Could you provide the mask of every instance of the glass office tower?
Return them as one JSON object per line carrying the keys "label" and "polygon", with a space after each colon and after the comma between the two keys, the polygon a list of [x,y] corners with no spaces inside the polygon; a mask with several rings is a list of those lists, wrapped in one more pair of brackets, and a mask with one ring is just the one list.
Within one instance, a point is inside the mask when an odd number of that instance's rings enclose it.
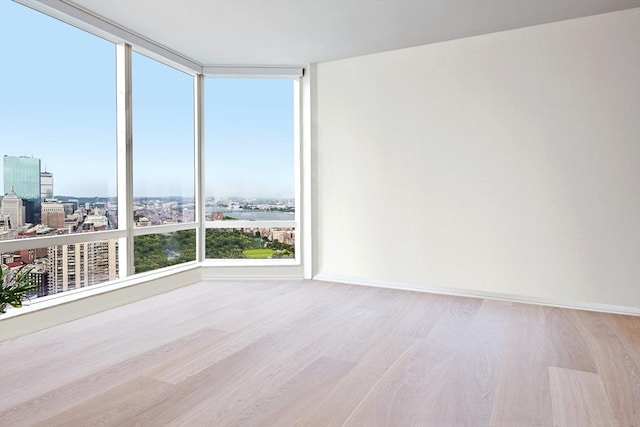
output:
{"label": "glass office tower", "polygon": [[16,157],[5,155],[3,159],[4,183],[4,194],[8,194],[12,189],[18,197],[23,200],[25,208],[25,221],[29,223],[36,224],[40,223],[40,214],[41,168],[41,163],[40,159],[24,156]]}

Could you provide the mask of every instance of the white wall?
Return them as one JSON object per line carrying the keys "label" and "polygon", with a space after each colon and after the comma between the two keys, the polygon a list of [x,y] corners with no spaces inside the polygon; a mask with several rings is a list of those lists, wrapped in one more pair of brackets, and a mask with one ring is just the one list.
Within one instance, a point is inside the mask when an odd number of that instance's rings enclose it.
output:
{"label": "white wall", "polygon": [[640,8],[624,11],[321,64],[317,65],[316,139],[314,168],[315,198],[315,271],[320,277],[422,288],[464,289],[470,293],[497,293],[575,305],[609,305],[640,313]]}

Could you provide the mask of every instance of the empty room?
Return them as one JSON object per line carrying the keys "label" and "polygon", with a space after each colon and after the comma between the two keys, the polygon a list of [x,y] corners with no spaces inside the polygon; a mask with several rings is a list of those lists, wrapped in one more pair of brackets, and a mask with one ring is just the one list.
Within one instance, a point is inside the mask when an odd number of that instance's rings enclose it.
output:
{"label": "empty room", "polygon": [[0,426],[9,426],[599,426],[640,426],[640,0],[234,0],[0,0],[0,263]]}

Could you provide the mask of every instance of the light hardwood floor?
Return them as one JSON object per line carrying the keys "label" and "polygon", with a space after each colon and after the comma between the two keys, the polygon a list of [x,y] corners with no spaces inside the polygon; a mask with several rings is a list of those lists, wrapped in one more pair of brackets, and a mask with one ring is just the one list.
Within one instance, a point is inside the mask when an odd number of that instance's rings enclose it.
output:
{"label": "light hardwood floor", "polygon": [[547,426],[640,426],[640,318],[506,302],[308,281],[274,282],[203,282],[0,344],[0,426],[157,426],[174,425],[197,426]]}

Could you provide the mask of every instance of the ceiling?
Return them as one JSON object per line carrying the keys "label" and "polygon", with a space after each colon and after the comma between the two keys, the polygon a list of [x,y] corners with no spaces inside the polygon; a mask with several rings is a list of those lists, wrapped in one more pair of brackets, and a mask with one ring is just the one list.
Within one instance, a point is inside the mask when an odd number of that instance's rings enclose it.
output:
{"label": "ceiling", "polygon": [[640,0],[168,0],[66,0],[70,3],[140,35],[202,65],[302,65],[420,45],[608,12],[640,6]]}

